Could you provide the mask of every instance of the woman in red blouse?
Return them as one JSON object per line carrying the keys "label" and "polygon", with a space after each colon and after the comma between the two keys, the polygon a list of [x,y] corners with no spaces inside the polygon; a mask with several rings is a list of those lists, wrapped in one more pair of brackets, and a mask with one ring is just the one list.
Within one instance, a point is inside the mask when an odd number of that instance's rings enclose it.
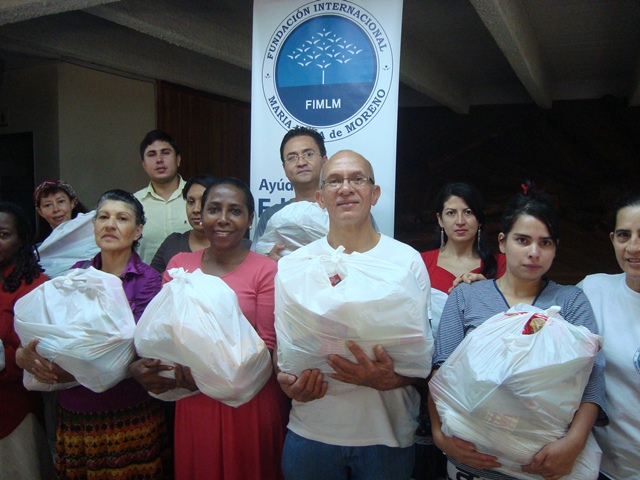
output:
{"label": "woman in red blouse", "polygon": [[[488,278],[498,278],[504,274],[506,265],[505,256],[501,254],[493,254],[487,247],[485,230],[485,204],[481,194],[474,186],[464,183],[448,183],[439,193],[436,199],[437,218],[440,228],[440,243],[439,248],[421,253],[429,274],[432,289],[431,294],[431,315],[432,329],[435,336],[444,304],[449,293],[462,280],[467,283]],[[433,443],[426,402],[427,396],[426,385],[419,387],[422,400],[421,404],[420,423],[416,433],[416,463],[413,477],[417,480],[430,480],[446,476],[446,459]]]}
{"label": "woman in red blouse", "polygon": [[42,422],[42,402],[40,393],[27,391],[22,384],[23,370],[17,366],[15,358],[16,349],[20,346],[20,340],[14,329],[14,306],[17,300],[47,280],[38,262],[34,247],[33,235],[28,218],[20,207],[10,202],[0,202],[0,340],[4,349],[4,360],[0,352],[0,426],[0,478],[23,479],[47,479],[52,477],[52,464]]}
{"label": "woman in red blouse", "polygon": [[486,278],[498,278],[505,273],[505,259],[503,254],[494,254],[487,248],[485,232],[482,227],[485,223],[485,205],[481,194],[474,186],[464,183],[449,183],[441,190],[436,200],[437,219],[440,226],[440,248],[421,253],[428,270],[432,287],[448,294],[452,288],[455,280],[460,279],[467,282],[480,280]]}

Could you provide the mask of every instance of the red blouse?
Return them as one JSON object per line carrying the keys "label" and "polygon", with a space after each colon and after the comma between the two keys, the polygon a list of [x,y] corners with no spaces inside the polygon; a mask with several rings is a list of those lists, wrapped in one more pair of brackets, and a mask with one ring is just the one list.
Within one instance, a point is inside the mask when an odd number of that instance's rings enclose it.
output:
{"label": "red blouse", "polygon": [[[24,420],[28,413],[42,414],[41,407],[41,393],[27,391],[22,384],[23,370],[17,366],[15,357],[17,348],[21,345],[20,340],[14,329],[14,306],[17,300],[48,280],[47,275],[41,274],[28,285],[23,281],[17,290],[11,293],[4,291],[0,286],[0,338],[4,346],[6,367],[0,371],[0,439],[5,438]],[[10,266],[4,273],[4,279],[13,271],[14,266]]]}
{"label": "red blouse", "polygon": [[[430,277],[431,287],[448,294],[448,292],[457,276],[437,265],[440,249],[421,252],[421,256],[427,268]],[[497,264],[497,272],[494,278],[499,278],[504,275],[506,268],[506,257],[502,254],[494,254]],[[468,273],[480,273],[483,267],[482,262],[480,266]]]}

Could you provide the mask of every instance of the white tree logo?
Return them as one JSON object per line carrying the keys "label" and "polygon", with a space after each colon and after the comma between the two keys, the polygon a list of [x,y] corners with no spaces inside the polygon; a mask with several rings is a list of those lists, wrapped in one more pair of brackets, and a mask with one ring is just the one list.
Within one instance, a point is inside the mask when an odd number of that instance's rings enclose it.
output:
{"label": "white tree logo", "polygon": [[324,29],[320,32],[318,32],[309,39],[305,40],[301,46],[294,49],[293,53],[287,56],[303,68],[305,68],[311,65],[318,67],[322,73],[322,85],[325,85],[325,70],[335,62],[344,65],[353,59],[354,56],[360,54],[364,49],[359,49],[356,45],[330,31]]}

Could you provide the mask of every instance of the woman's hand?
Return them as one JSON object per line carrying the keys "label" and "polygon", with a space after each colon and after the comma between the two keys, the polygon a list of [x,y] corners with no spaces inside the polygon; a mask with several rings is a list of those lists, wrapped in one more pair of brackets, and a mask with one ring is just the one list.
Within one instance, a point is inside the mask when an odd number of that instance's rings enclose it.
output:
{"label": "woman's hand", "polygon": [[19,347],[16,351],[16,362],[19,367],[33,375],[38,382],[49,384],[65,383],[74,380],[72,376],[55,364],[49,361],[37,353],[36,348],[40,340],[35,338],[25,347]]}
{"label": "woman's hand", "polygon": [[440,430],[440,435],[438,440],[436,440],[436,435],[433,435],[434,441],[438,447],[448,456],[465,465],[474,468],[482,470],[499,468],[502,465],[497,461],[497,457],[478,452],[474,444],[457,437],[446,437]]}
{"label": "woman's hand", "polygon": [[[455,460],[470,467],[482,470],[499,468],[502,465],[497,461],[497,457],[481,453],[476,450],[476,446],[472,443],[456,437],[446,437],[442,431],[442,423],[434,401],[430,393],[428,395],[428,406],[429,414],[432,426],[432,436],[437,447],[444,453]],[[432,377],[437,369],[431,372]]]}
{"label": "woman's hand", "polygon": [[302,372],[299,377],[288,373],[280,372],[277,375],[277,379],[284,393],[290,398],[300,402],[307,402],[322,398],[326,393],[328,385],[324,378],[322,373],[317,369],[309,369]]}
{"label": "woman's hand", "polygon": [[175,378],[169,378],[159,375],[162,371],[174,370],[174,367],[167,365],[163,365],[160,360],[156,359],[140,358],[129,365],[129,371],[134,378],[148,391],[157,394],[164,393],[177,387],[177,383]]}
{"label": "woman's hand", "polygon": [[194,392],[199,390],[197,385],[194,380],[189,367],[176,364],[175,367],[175,377],[177,384],[178,388],[184,388]]}
{"label": "woman's hand", "polygon": [[545,480],[557,480],[571,472],[576,459],[582,449],[565,437],[564,437],[544,446],[533,458],[531,463],[522,467],[522,471],[525,473],[535,474],[543,476]]}
{"label": "woman's hand", "polygon": [[282,258],[281,253],[285,248],[285,244],[275,244],[271,251],[266,255],[270,258],[276,261],[276,262],[280,260]]}
{"label": "woman's hand", "polygon": [[577,457],[585,447],[590,432],[595,422],[600,408],[597,404],[589,402],[582,402],[578,408],[567,433],[564,437],[545,445],[534,457],[530,464],[522,466],[522,472],[540,475],[547,480],[556,480],[570,473]]}
{"label": "woman's hand", "polygon": [[373,388],[380,391],[389,390],[409,385],[417,380],[401,376],[395,373],[393,360],[389,356],[381,345],[377,345],[373,350],[376,359],[371,361],[361,348],[354,341],[348,341],[347,346],[356,359],[357,363],[352,362],[337,355],[328,355],[328,364],[337,372],[327,374],[329,377],[342,382]]}
{"label": "woman's hand", "polygon": [[453,285],[450,288],[447,293],[450,294],[455,287],[461,283],[465,283],[470,284],[474,282],[482,280],[486,280],[485,276],[479,273],[465,273],[453,281]]}

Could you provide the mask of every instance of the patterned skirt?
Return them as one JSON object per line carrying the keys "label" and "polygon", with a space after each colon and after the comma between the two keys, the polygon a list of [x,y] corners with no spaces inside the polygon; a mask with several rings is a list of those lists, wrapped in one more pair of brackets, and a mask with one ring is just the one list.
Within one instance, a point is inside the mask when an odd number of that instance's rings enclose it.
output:
{"label": "patterned skirt", "polygon": [[169,445],[163,407],[159,401],[150,399],[125,409],[96,413],[76,412],[60,407],[56,440],[55,470],[57,479],[134,479],[139,480],[172,478],[172,454]]}

